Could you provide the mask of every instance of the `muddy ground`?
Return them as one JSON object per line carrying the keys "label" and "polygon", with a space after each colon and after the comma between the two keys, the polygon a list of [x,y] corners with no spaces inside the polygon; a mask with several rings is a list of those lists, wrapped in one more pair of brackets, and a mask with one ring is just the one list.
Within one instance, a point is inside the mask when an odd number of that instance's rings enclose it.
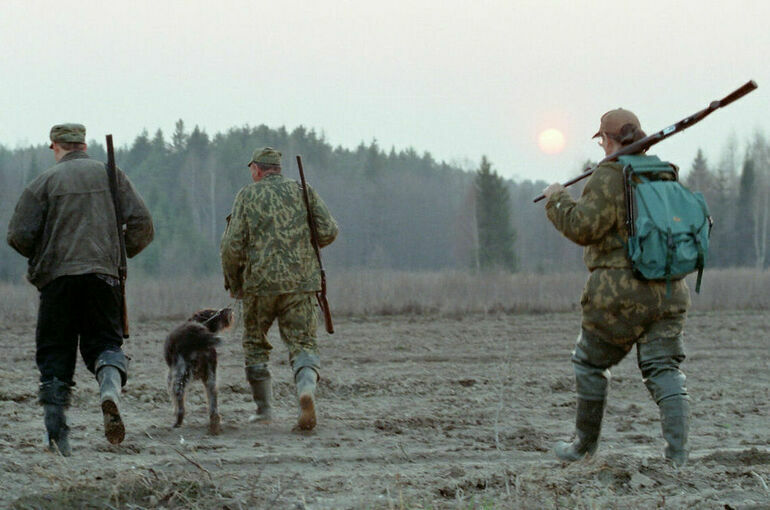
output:
{"label": "muddy ground", "polygon": [[243,374],[239,329],[227,333],[220,351],[219,389],[224,426],[221,436],[208,436],[203,388],[197,383],[190,389],[187,421],[181,429],[172,429],[172,409],[165,389],[166,370],[161,353],[163,338],[178,321],[136,322],[126,350],[133,360],[123,408],[129,432],[122,446],[110,446],[103,437],[95,381],[79,361],[74,407],[69,411],[73,456],[65,459],[45,451],[41,408],[36,404],[37,378],[33,350],[33,325],[4,325],[0,345],[0,508],[520,508],[770,508],[770,312],[723,312],[691,315],[687,329],[688,359],[684,365],[693,402],[690,464],[678,471],[664,463],[657,411],[641,381],[634,353],[614,370],[600,451],[593,459],[567,466],[557,461],[550,451],[553,441],[570,437],[574,421],[574,381],[568,356],[579,326],[578,314],[469,316],[458,318],[403,316],[337,320],[337,334],[320,336],[324,368],[317,400],[320,410],[318,430],[308,435],[294,434],[295,404],[285,350],[276,337],[273,364],[277,418],[269,426],[247,422],[254,408]]}

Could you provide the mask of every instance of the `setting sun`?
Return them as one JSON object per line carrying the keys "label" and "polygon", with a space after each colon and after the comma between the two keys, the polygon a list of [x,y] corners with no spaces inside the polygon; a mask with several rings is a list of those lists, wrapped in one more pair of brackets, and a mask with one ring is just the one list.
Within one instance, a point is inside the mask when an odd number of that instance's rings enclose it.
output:
{"label": "setting sun", "polygon": [[538,145],[543,152],[547,154],[556,154],[562,151],[565,146],[565,139],[563,134],[558,129],[550,128],[541,132],[538,137]]}

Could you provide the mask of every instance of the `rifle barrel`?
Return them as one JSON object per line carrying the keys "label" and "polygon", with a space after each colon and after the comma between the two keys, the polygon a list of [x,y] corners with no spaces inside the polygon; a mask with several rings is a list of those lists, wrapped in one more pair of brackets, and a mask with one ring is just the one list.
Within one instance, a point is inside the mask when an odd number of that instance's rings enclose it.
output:
{"label": "rifle barrel", "polygon": [[107,165],[107,173],[115,212],[120,253],[119,258],[118,272],[122,299],[121,308],[121,321],[123,332],[123,338],[127,339],[130,335],[127,307],[126,294],[127,262],[127,258],[125,242],[125,235],[123,227],[123,215],[119,200],[119,192],[113,142],[112,135],[107,133],[106,138],[107,156],[108,160]]}
{"label": "rifle barrel", "polygon": [[[708,107],[678,122],[642,139],[630,144],[607,156],[594,166],[587,169],[580,175],[565,182],[562,186],[567,187],[589,177],[599,165],[623,155],[635,154],[643,151],[665,139],[690,127],[701,120],[714,111],[728,105],[744,96],[758,87],[755,80],[751,80],[720,100],[712,101]],[[532,202],[536,203],[544,199],[546,195],[542,194],[534,198]]]}

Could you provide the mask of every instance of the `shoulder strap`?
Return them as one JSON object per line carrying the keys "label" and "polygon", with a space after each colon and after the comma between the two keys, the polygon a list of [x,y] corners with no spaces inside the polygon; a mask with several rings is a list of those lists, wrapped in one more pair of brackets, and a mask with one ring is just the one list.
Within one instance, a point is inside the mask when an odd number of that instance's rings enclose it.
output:
{"label": "shoulder strap", "polygon": [[634,174],[641,176],[645,174],[650,175],[664,172],[673,174],[676,180],[678,180],[678,168],[674,165],[668,162],[660,160],[656,155],[630,155],[628,156],[620,156],[617,158],[624,168],[630,167]]}

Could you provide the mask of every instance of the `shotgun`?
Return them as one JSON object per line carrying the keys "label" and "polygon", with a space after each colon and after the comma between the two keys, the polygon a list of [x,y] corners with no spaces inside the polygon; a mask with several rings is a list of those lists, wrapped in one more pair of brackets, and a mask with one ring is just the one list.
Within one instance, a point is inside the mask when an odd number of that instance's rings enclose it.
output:
{"label": "shotgun", "polygon": [[126,297],[127,259],[125,240],[125,228],[123,215],[119,199],[119,193],[112,135],[106,135],[107,155],[108,161],[106,167],[112,199],[114,206],[116,220],[120,251],[118,270],[122,304],[121,307],[121,321],[124,339],[129,338],[129,327]]}
{"label": "shotgun", "polygon": [[322,313],[323,313],[326,331],[330,334],[334,334],[334,329],[330,310],[326,295],[326,277],[320,253],[320,247],[318,241],[318,234],[315,219],[312,212],[312,208],[310,204],[307,184],[305,178],[301,156],[297,154],[296,158],[299,170],[302,191],[307,213],[307,219],[310,232],[311,242],[317,258],[320,270],[321,280],[321,291],[316,293],[317,300]]}
{"label": "shotgun", "polygon": [[[567,187],[590,176],[599,165],[615,159],[620,156],[640,153],[661,141],[677,133],[681,132],[701,120],[714,111],[728,105],[752,91],[758,87],[755,81],[751,80],[720,100],[712,101],[708,107],[658,132],[623,147],[617,151],[607,156],[594,166],[587,169],[580,175],[564,183],[563,187]],[[532,200],[536,203],[546,197],[542,194]]]}

